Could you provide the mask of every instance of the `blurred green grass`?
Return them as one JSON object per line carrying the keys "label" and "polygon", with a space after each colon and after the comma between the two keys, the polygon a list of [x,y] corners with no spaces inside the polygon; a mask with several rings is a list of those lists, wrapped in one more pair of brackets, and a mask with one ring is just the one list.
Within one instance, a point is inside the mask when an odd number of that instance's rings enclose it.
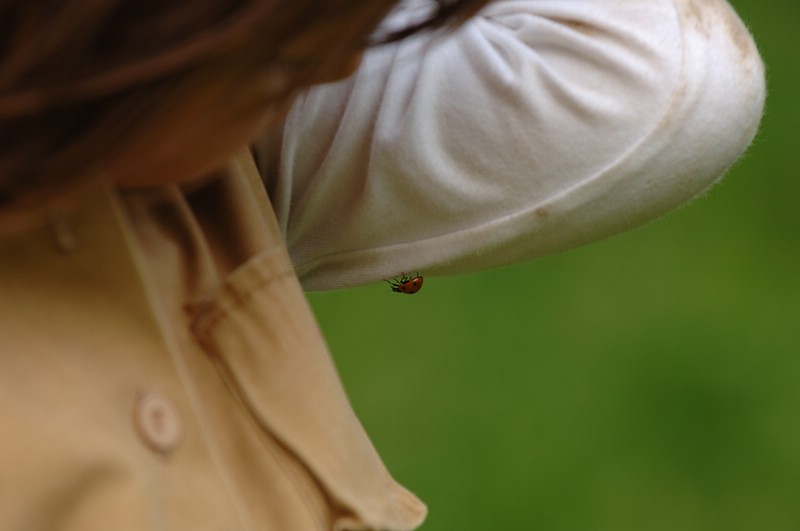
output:
{"label": "blurred green grass", "polygon": [[429,504],[431,512],[423,530],[492,530],[496,529],[578,531],[800,530],[800,210],[797,181],[800,173],[796,130],[800,124],[800,60],[797,55],[800,3],[795,0],[740,0],[733,2],[757,38],[769,70],[770,99],[760,135],[747,155],[714,190],[688,207],[633,232],[594,245],[527,264],[463,277],[430,279],[420,293],[412,297],[392,295],[384,284],[310,296],[355,408],[393,474]]}

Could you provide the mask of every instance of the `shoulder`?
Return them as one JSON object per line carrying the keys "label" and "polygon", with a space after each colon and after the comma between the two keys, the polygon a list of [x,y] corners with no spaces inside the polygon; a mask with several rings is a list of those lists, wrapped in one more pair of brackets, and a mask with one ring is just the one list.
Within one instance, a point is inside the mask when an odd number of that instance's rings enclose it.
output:
{"label": "shoulder", "polygon": [[747,147],[758,129],[765,96],[763,65],[750,33],[725,0],[498,0],[455,33],[437,37],[423,35],[369,52],[358,73],[346,81],[313,89],[298,102],[286,123],[281,178],[285,184],[281,202],[289,246],[306,286],[314,289],[348,285],[386,278],[399,271],[462,272],[525,260],[603,238],[656,217],[686,202],[714,183]]}

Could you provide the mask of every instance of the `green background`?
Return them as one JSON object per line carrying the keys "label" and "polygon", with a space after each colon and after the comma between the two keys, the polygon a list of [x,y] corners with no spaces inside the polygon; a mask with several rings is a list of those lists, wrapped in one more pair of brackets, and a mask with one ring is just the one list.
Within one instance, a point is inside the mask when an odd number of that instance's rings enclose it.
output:
{"label": "green background", "polygon": [[393,474],[428,503],[431,512],[423,530],[666,530],[800,530],[800,209],[797,180],[800,175],[800,2],[796,0],[740,0],[733,2],[755,35],[768,66],[770,95],[762,130],[750,151],[715,189],[688,207],[630,233],[580,249],[519,266],[456,278],[430,278],[417,296],[393,295],[385,284],[310,296],[355,408]]}

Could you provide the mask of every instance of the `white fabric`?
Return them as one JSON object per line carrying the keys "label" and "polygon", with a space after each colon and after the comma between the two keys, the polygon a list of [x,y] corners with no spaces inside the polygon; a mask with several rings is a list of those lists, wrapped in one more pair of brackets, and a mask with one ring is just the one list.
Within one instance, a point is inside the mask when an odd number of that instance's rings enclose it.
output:
{"label": "white fabric", "polygon": [[748,146],[757,131],[765,96],[763,65],[748,32],[725,0],[499,0],[457,32],[437,37],[427,34],[369,51],[360,70],[350,79],[312,89],[294,105],[285,127],[278,180],[268,185],[296,269],[306,289],[315,290],[346,287],[388,278],[403,272],[446,274],[466,272],[530,259],[593,241],[641,224],[684,203],[714,183]]}

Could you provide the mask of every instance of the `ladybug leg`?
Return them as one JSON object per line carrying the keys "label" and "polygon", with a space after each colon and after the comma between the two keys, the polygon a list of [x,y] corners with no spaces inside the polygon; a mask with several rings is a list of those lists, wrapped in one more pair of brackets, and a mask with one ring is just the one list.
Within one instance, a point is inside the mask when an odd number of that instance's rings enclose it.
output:
{"label": "ladybug leg", "polygon": [[415,278],[418,274],[413,275],[411,274],[401,273],[400,280],[399,278],[398,285],[406,284],[405,283]]}

